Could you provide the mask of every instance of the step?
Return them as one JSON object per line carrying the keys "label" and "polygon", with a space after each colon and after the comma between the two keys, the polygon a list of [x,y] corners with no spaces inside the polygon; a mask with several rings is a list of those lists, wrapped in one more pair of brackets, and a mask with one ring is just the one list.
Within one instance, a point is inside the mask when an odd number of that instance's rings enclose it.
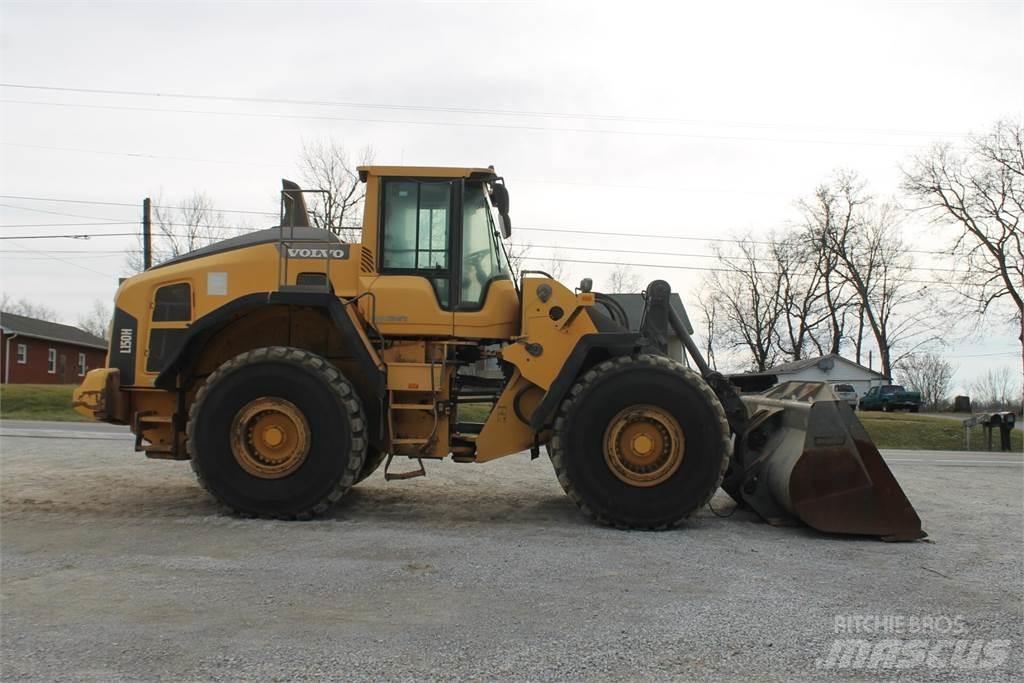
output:
{"label": "step", "polygon": [[154,424],[171,424],[173,421],[173,416],[145,415],[139,415],[137,420],[141,423]]}
{"label": "step", "polygon": [[390,405],[392,409],[401,410],[422,410],[430,412],[434,412],[435,408],[435,404],[408,404],[394,403]]}
{"label": "step", "polygon": [[153,459],[174,460],[178,461],[183,460],[187,460],[190,458],[186,455],[173,453],[173,451],[160,449],[144,449],[145,457]]}
{"label": "step", "polygon": [[431,441],[429,439],[417,438],[395,438],[390,440],[393,445],[420,445],[429,443]]}

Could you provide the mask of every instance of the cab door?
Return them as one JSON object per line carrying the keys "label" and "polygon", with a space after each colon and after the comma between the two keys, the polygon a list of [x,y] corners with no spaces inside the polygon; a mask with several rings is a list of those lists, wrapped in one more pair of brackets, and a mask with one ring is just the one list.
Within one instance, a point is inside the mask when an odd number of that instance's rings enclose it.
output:
{"label": "cab door", "polygon": [[451,283],[453,278],[452,244],[459,225],[455,215],[458,181],[446,179],[382,178],[379,238],[380,252],[379,276],[368,285],[370,316],[378,330],[385,336],[437,336],[450,337],[453,333],[453,320]]}
{"label": "cab door", "polygon": [[511,270],[493,219],[492,209],[483,183],[466,181],[461,185],[461,234],[456,246],[458,279],[453,291],[457,299],[454,318],[454,335],[461,339],[507,339],[519,333],[519,298],[511,274]]}

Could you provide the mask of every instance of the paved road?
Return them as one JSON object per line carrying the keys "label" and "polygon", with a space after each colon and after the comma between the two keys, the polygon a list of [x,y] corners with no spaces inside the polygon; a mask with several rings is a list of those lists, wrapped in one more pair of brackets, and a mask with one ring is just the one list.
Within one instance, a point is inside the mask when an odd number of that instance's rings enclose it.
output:
{"label": "paved road", "polygon": [[[1024,498],[1019,454],[888,452],[886,458],[930,531],[929,542],[890,545],[871,540],[822,536],[804,528],[770,528],[720,494],[680,530],[660,533],[620,532],[588,524],[563,495],[547,462],[517,455],[485,466],[428,463],[428,478],[386,483],[378,473],[352,491],[327,518],[309,523],[270,522],[226,517],[196,485],[186,463],[150,461],[133,452],[129,435],[107,425],[0,424],[0,587],[3,615],[0,651],[1,680],[284,680],[326,678],[351,680],[474,679],[497,680],[781,680],[864,679],[884,674],[878,670],[820,668],[838,637],[835,620],[853,616],[918,618],[947,617],[963,626],[962,639],[1012,642],[1010,659],[984,670],[921,666],[894,674],[920,680],[1016,680],[1021,666],[1024,553]],[[934,643],[954,636],[935,630],[912,637]],[[901,634],[858,633],[874,646]]]}

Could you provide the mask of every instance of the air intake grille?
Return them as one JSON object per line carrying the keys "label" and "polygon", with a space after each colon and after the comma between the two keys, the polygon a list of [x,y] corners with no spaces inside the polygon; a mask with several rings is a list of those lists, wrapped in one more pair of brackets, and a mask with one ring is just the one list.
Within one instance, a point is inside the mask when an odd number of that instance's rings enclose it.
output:
{"label": "air intake grille", "polygon": [[364,246],[361,251],[361,272],[374,272],[374,259],[372,251]]}

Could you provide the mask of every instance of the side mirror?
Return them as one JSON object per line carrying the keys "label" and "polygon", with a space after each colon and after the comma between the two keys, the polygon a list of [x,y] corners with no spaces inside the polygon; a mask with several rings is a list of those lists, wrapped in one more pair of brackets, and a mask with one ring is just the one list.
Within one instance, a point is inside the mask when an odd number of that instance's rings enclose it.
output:
{"label": "side mirror", "polygon": [[500,221],[500,228],[503,238],[508,239],[511,234],[511,222],[509,216],[509,194],[507,189],[503,184],[495,183],[491,186],[490,196],[493,206],[498,210]]}
{"label": "side mirror", "polygon": [[502,184],[494,183],[491,188],[490,196],[493,204],[498,211],[500,215],[507,215],[509,212],[509,194],[507,188]]}

